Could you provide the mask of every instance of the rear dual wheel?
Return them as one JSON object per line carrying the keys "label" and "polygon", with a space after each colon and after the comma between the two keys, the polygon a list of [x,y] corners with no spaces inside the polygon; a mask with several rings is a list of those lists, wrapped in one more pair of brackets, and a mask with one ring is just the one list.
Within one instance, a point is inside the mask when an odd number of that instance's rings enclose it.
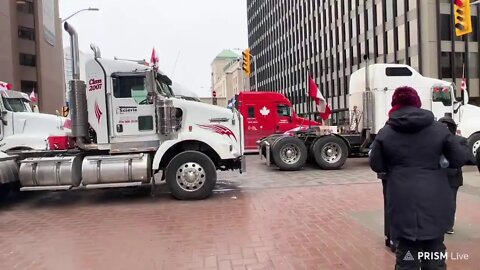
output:
{"label": "rear dual wheel", "polygon": [[330,136],[324,136],[317,139],[311,146],[311,152],[317,164],[321,169],[328,170],[334,170],[341,169],[345,163],[347,159],[348,155],[348,147],[346,143],[340,138],[331,134]]}
{"label": "rear dual wheel", "polygon": [[293,171],[300,170],[305,165],[307,158],[308,151],[303,141],[297,138],[293,137],[281,137],[283,138],[278,138],[272,146],[272,158],[276,166],[281,170],[289,171]]}

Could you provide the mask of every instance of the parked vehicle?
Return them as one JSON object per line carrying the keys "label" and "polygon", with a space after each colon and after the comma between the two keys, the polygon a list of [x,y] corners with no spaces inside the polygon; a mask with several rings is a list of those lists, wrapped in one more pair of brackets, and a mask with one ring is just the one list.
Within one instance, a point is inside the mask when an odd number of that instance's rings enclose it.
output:
{"label": "parked vehicle", "polygon": [[[86,63],[86,82],[80,80],[78,61],[79,54],[77,33],[71,25],[65,22],[64,27],[71,37],[73,79],[70,83],[69,98],[72,132],[71,136],[55,136],[48,139],[57,145],[57,150],[31,151],[17,151],[15,154],[20,165],[19,172],[20,191],[55,190],[125,187],[144,185],[156,185],[153,175],[158,173],[165,181],[173,196],[179,199],[203,199],[209,196],[212,192],[217,180],[217,170],[234,170],[245,171],[245,160],[243,156],[243,118],[239,112],[197,102],[174,98],[170,86],[172,82],[167,76],[143,65],[129,61],[113,60],[101,58],[100,50],[94,45],[90,46],[94,52],[95,58]],[[140,94],[143,88],[147,93],[141,99]]]}
{"label": "parked vehicle", "polygon": [[272,134],[281,134],[294,128],[300,127],[317,126],[319,123],[298,116],[292,108],[291,102],[282,94],[274,92],[253,92],[245,91],[236,96],[235,104],[237,109],[242,115],[244,119],[245,141],[245,152],[257,152],[258,148],[257,141]]}
{"label": "parked vehicle", "polygon": [[24,93],[12,90],[0,89],[0,109],[1,113],[0,130],[0,151],[25,150],[46,150],[48,147],[48,137],[52,135],[64,135],[70,133],[70,121],[66,118],[48,114],[33,112],[30,104],[30,100],[28,95]]}
{"label": "parked vehicle", "polygon": [[468,138],[471,151],[471,161],[475,162],[474,157],[480,146],[480,108],[472,105],[456,101],[455,96],[455,85],[449,82],[423,76],[409,66],[398,64],[373,64],[352,73],[349,84],[349,110],[351,115],[357,115],[356,123],[352,123],[352,128],[339,132],[336,127],[316,127],[296,131],[281,135],[274,134],[261,139],[258,143],[261,156],[266,158],[268,165],[273,164],[284,170],[300,170],[307,161],[307,156],[315,160],[319,167],[323,169],[341,169],[349,154],[366,154],[378,131],[383,127],[387,120],[392,96],[395,89],[400,86],[409,85],[413,86],[419,93],[424,109],[431,110],[437,118],[450,114],[454,117],[462,136]]}

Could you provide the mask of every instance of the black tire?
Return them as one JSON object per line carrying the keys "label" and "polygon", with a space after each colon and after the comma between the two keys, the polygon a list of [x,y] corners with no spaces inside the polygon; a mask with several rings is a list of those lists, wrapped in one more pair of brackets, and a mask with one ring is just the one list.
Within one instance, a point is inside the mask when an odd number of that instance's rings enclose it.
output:
{"label": "black tire", "polygon": [[[296,171],[301,169],[305,165],[307,158],[308,152],[304,142],[297,138],[293,137],[281,137],[283,138],[278,138],[272,146],[272,158],[275,164],[280,170],[289,171]],[[287,151],[293,151],[288,153]]]}
{"label": "black tire", "polygon": [[[200,152],[194,151],[186,151],[176,155],[172,160],[171,160],[166,169],[166,182],[173,196],[174,197],[181,200],[199,200],[207,198],[211,195],[216,184],[217,178],[217,174],[215,165],[211,159],[206,155]],[[189,179],[193,182],[188,182],[186,174],[190,173],[197,174],[196,179]],[[181,176],[177,175],[177,173],[184,174]]]}
{"label": "black tire", "polygon": [[[317,164],[321,169],[328,170],[337,170],[342,168],[346,161],[348,156],[348,147],[346,143],[340,138],[333,135],[321,137],[315,141],[312,148],[314,157]],[[331,154],[327,153],[328,150],[334,151]]]}
{"label": "black tire", "polygon": [[476,160],[476,152],[480,150],[480,134],[476,133],[478,134],[474,134],[468,139],[469,155],[469,159],[471,163],[475,165],[477,163]]}

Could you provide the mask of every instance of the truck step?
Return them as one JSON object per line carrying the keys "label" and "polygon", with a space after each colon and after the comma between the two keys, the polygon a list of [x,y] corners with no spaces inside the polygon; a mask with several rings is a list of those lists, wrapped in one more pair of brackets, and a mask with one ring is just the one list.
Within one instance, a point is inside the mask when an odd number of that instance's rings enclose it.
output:
{"label": "truck step", "polygon": [[72,186],[70,185],[62,185],[60,186],[40,186],[22,187],[21,186],[20,191],[47,191],[64,190],[68,190],[72,188]]}
{"label": "truck step", "polygon": [[84,186],[84,188],[91,189],[95,189],[112,188],[131,187],[144,185],[145,183],[140,181],[138,182],[132,182],[118,183],[114,183],[96,184],[91,184]]}

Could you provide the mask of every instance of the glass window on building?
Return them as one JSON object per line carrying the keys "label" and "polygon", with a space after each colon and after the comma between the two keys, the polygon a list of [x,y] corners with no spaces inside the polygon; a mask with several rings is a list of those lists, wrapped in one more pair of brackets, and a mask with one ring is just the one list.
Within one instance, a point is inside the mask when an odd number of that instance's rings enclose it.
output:
{"label": "glass window on building", "polygon": [[472,16],[471,19],[472,19],[473,31],[472,33],[467,35],[468,41],[477,42],[479,41],[478,36],[478,17],[476,16]]}
{"label": "glass window on building", "polygon": [[[385,3],[386,21],[389,21],[393,19],[394,17],[394,7],[393,5],[394,1],[392,0],[386,0]],[[402,2],[404,1],[400,1],[398,2]]]}
{"label": "glass window on building", "polygon": [[413,10],[417,8],[417,0],[408,0],[408,8],[409,10]]}
{"label": "glass window on building", "polygon": [[364,14],[362,11],[359,16],[359,33],[361,34],[366,32],[365,28],[364,19]]}
{"label": "glass window on building", "polygon": [[35,67],[36,65],[36,56],[31,54],[27,54],[21,53],[19,55],[19,61],[20,65],[27,66]]}
{"label": "glass window on building", "polygon": [[35,81],[30,81],[22,80],[21,83],[21,91],[25,93],[29,93],[30,94],[32,90],[38,89],[37,86],[37,82]]}
{"label": "glass window on building", "polygon": [[452,53],[450,52],[441,52],[440,62],[440,66],[441,78],[452,78],[452,71],[451,67],[452,59]]}
{"label": "glass window on building", "polygon": [[22,39],[31,40],[35,40],[35,30],[31,28],[20,26],[18,28],[18,37]]}
{"label": "glass window on building", "polygon": [[368,20],[368,30],[373,30],[374,28],[374,22],[373,7],[369,7],[371,8],[368,8],[367,12]]}
{"label": "glass window on building", "polygon": [[469,79],[475,79],[479,78],[479,63],[478,65],[479,58],[478,60],[479,54],[477,53],[468,53],[468,75]]}
{"label": "glass window on building", "polygon": [[34,6],[33,2],[27,1],[17,1],[17,11],[22,13],[33,14],[34,14]]}
{"label": "glass window on building", "polygon": [[411,47],[418,45],[418,22],[419,21],[416,20],[408,22],[409,24],[409,43]]}
{"label": "glass window on building", "polygon": [[406,47],[406,30],[405,25],[401,24],[403,25],[399,25],[397,29],[398,29],[397,34],[398,32],[398,50],[404,50]]}
{"label": "glass window on building", "polygon": [[441,14],[440,17],[440,24],[441,40],[448,40],[448,41],[452,40],[452,34],[451,36],[452,28],[451,15],[449,14]]}
{"label": "glass window on building", "polygon": [[377,35],[377,42],[378,56],[383,56],[385,54],[384,49],[384,37],[383,35],[379,35],[378,37]]}
{"label": "glass window on building", "polygon": [[[405,14],[405,1],[395,1],[397,4],[397,17],[401,15]],[[388,3],[388,0],[387,1]]]}
{"label": "glass window on building", "polygon": [[375,4],[376,8],[376,25],[378,26],[383,25],[384,21],[383,16],[383,6],[381,2],[379,2]]}
{"label": "glass window on building", "polygon": [[410,57],[410,66],[418,72],[420,71],[419,64],[419,59],[418,55],[417,55]]}
{"label": "glass window on building", "polygon": [[387,50],[388,54],[390,54],[395,52],[394,43],[394,32],[393,30],[389,30],[388,32],[387,30]]}
{"label": "glass window on building", "polygon": [[455,58],[455,68],[454,73],[455,71],[454,77],[458,77],[457,78],[462,76],[464,69],[465,53],[463,52],[456,52],[454,56]]}

